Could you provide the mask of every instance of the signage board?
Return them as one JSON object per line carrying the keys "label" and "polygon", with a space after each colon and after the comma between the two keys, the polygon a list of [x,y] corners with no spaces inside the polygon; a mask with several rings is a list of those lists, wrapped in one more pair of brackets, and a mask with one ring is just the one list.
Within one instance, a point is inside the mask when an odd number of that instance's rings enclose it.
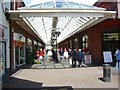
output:
{"label": "signage board", "polygon": [[2,40],[6,39],[7,40],[9,36],[8,34],[8,30],[6,26],[0,24],[0,37]]}
{"label": "signage board", "polygon": [[111,51],[104,51],[103,54],[104,59],[104,63],[108,63],[113,62],[112,58],[112,54]]}
{"label": "signage board", "polygon": [[91,55],[86,55],[84,56],[85,60],[86,65],[87,64],[91,64]]}

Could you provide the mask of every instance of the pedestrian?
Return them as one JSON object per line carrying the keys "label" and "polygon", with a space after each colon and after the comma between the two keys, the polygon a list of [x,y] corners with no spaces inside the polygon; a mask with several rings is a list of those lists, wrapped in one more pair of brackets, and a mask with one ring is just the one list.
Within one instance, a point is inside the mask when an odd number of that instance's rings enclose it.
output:
{"label": "pedestrian", "polygon": [[60,48],[59,54],[60,56],[60,61],[63,61],[64,56],[63,58],[64,51],[63,48]]}
{"label": "pedestrian", "polygon": [[69,47],[68,52],[68,59],[72,58],[71,57],[71,51],[72,51]]}
{"label": "pedestrian", "polygon": [[52,51],[52,61],[57,62],[55,60],[56,54],[55,50],[52,48],[51,53]]}
{"label": "pedestrian", "polygon": [[63,53],[64,59],[64,61],[68,61],[68,52],[66,48],[64,50],[64,55]]}
{"label": "pedestrian", "polygon": [[39,59],[39,50],[37,50],[36,53],[36,59]]}
{"label": "pedestrian", "polygon": [[81,64],[84,59],[84,55],[82,51],[80,50],[82,49],[79,49],[78,54],[78,63],[79,63],[78,67],[80,67]]}
{"label": "pedestrian", "polygon": [[78,50],[74,49],[71,54],[72,60],[72,67],[75,68],[76,68],[76,63],[77,55],[77,51]]}
{"label": "pedestrian", "polygon": [[120,49],[117,49],[115,53],[116,59],[116,68],[120,68]]}
{"label": "pedestrian", "polygon": [[44,59],[44,52],[41,48],[39,53],[40,57],[39,57],[42,62]]}
{"label": "pedestrian", "polygon": [[48,51],[48,61],[52,61],[52,53],[50,48]]}
{"label": "pedestrian", "polygon": [[43,52],[45,52],[44,56],[44,60],[47,61],[48,59],[48,49]]}

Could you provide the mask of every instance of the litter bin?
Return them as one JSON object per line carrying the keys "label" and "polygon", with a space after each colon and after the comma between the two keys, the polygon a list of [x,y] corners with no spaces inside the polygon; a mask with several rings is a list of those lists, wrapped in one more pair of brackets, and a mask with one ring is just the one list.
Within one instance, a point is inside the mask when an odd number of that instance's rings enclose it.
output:
{"label": "litter bin", "polygon": [[106,82],[110,82],[111,78],[111,65],[109,64],[103,64],[103,81]]}

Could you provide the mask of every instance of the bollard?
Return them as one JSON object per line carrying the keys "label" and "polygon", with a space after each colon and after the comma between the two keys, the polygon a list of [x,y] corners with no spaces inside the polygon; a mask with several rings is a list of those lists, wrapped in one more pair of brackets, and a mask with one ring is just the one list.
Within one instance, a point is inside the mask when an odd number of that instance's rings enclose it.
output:
{"label": "bollard", "polygon": [[111,65],[109,64],[103,64],[103,81],[106,82],[110,82],[111,78]]}

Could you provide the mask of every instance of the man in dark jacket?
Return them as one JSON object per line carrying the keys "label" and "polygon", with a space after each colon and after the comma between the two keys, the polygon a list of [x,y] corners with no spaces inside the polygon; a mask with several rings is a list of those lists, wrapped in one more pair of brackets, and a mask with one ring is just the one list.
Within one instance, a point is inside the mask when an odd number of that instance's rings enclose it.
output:
{"label": "man in dark jacket", "polygon": [[78,67],[80,67],[81,64],[83,59],[84,59],[84,55],[82,51],[80,50],[82,49],[79,49],[78,54],[78,63],[79,63]]}
{"label": "man in dark jacket", "polygon": [[74,50],[73,49],[71,54],[72,60],[72,67],[75,68],[76,68],[76,64],[77,54],[77,50],[75,49]]}

